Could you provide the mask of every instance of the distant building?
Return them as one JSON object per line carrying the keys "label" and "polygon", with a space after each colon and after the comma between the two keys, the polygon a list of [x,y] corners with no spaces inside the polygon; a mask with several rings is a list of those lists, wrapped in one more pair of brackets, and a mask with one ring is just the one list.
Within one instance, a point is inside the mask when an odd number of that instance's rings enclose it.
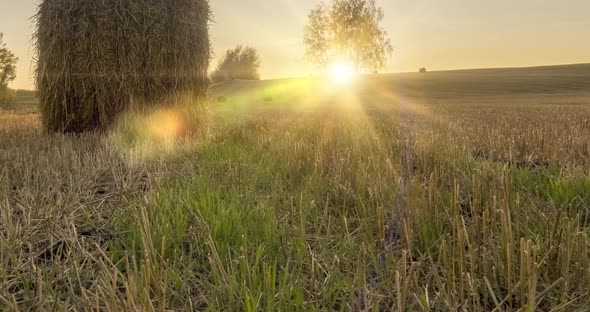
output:
{"label": "distant building", "polygon": [[427,73],[427,69],[425,68],[420,68],[419,71],[421,73]]}

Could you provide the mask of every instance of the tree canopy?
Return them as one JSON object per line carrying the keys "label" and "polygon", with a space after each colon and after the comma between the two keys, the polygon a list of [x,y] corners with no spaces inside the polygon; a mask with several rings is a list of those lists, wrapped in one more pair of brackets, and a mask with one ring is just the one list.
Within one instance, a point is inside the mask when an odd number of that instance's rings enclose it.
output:
{"label": "tree canopy", "polygon": [[253,80],[259,80],[260,78],[259,70],[261,63],[259,55],[255,48],[246,46],[238,45],[236,48],[228,50],[219,63],[216,69],[211,76],[213,81],[223,81],[236,79]]}
{"label": "tree canopy", "polygon": [[0,33],[0,92],[1,92],[7,89],[8,84],[16,78],[16,64],[18,60],[15,56],[6,46],[3,40],[3,35],[4,34]]}
{"label": "tree canopy", "polygon": [[382,8],[378,7],[375,0],[333,0],[328,4],[322,3],[312,10],[308,16],[309,20],[304,33],[305,55],[307,60],[318,69],[325,69],[330,63],[338,61],[354,64],[357,71],[364,71],[377,72],[386,66],[387,58],[394,51],[386,31],[382,26],[384,15]]}
{"label": "tree canopy", "polygon": [[15,56],[6,46],[3,40],[3,35],[4,34],[0,33],[0,104],[4,104],[11,101],[14,96],[14,90],[10,90],[7,85],[16,78],[16,64],[18,59]]}

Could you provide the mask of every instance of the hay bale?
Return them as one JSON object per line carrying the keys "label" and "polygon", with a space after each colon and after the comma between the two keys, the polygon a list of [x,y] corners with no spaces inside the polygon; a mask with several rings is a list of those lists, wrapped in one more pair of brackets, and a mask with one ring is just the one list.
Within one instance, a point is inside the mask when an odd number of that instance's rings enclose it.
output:
{"label": "hay bale", "polygon": [[106,130],[114,121],[118,114],[131,108],[149,107],[162,103],[174,103],[174,97],[179,94],[192,96],[195,103],[205,103],[209,82],[207,75],[210,58],[210,45],[208,31],[210,12],[208,0],[103,0],[99,1],[81,0],[42,0],[36,16],[37,30],[35,37],[37,56],[36,80],[45,129],[50,131],[65,132],[79,132],[91,130]]}

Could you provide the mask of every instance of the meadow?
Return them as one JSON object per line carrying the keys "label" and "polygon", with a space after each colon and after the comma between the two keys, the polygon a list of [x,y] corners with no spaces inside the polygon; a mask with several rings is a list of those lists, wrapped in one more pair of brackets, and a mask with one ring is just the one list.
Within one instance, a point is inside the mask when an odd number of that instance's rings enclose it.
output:
{"label": "meadow", "polygon": [[[209,133],[197,137],[160,140],[145,135],[143,142],[128,143],[125,125],[107,134],[56,135],[42,133],[39,115],[12,109],[0,112],[0,311],[53,311],[80,310],[103,311],[589,311],[590,298],[590,64],[552,67],[398,74],[363,77],[352,87],[332,86],[318,78],[259,81],[234,81],[215,85],[211,92]],[[162,120],[147,118],[146,129]]]}

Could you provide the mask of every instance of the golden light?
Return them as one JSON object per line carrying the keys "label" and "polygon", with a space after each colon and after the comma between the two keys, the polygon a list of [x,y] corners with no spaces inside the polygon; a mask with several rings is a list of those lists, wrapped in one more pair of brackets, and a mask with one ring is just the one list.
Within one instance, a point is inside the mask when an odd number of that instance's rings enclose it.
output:
{"label": "golden light", "polygon": [[347,85],[354,81],[355,77],[355,70],[353,65],[349,63],[343,62],[334,62],[330,67],[330,77],[333,82],[338,85]]}
{"label": "golden light", "polygon": [[153,117],[151,130],[153,135],[157,138],[162,139],[173,139],[181,137],[184,133],[184,126],[182,122],[182,118],[175,112],[166,111],[158,113]]}

